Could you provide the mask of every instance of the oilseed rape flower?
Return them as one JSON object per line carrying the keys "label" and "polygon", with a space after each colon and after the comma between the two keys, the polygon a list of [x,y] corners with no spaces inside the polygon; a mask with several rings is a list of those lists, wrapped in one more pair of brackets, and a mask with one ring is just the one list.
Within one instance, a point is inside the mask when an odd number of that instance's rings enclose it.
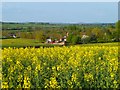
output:
{"label": "oilseed rape flower", "polygon": [[10,88],[8,86],[8,82],[2,82],[2,88]]}
{"label": "oilseed rape flower", "polygon": [[73,73],[72,76],[71,82],[72,81],[76,82],[77,79],[76,74]]}
{"label": "oilseed rape flower", "polygon": [[84,75],[84,79],[87,81],[93,80],[93,75],[89,73],[87,73]]}
{"label": "oilseed rape flower", "polygon": [[53,88],[57,88],[57,82],[55,77],[51,77],[50,80],[49,84],[50,82],[50,86],[48,87]]}
{"label": "oilseed rape flower", "polygon": [[36,48],[6,48],[2,49],[2,55],[1,59],[2,65],[0,78],[2,79],[2,88],[12,88],[10,87],[19,88],[104,88],[102,87],[109,88],[118,88],[119,84],[119,79],[118,71],[119,67],[118,56],[118,47],[116,46],[108,47],[110,46],[73,46],[65,47],[67,46],[59,47],[55,46],[57,47],[47,48],[42,48],[44,47]]}

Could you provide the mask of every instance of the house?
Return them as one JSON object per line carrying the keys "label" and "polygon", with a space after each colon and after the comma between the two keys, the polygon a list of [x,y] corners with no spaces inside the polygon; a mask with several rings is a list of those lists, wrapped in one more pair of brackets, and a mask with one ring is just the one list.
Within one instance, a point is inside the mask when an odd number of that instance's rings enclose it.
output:
{"label": "house", "polygon": [[17,38],[15,34],[10,34],[10,37],[15,38]]}
{"label": "house", "polygon": [[13,38],[16,38],[16,35],[13,35]]}
{"label": "house", "polygon": [[52,41],[50,37],[49,36],[46,40],[46,43],[51,43]]}
{"label": "house", "polygon": [[51,43],[53,41],[51,39],[47,39],[46,41],[47,43]]}
{"label": "house", "polygon": [[65,36],[64,35],[63,40],[65,43],[67,40],[67,38],[66,40],[67,36]]}
{"label": "house", "polygon": [[61,37],[59,41],[62,42],[66,42],[67,41],[66,37],[67,39],[67,36],[64,36],[62,39]]}
{"label": "house", "polygon": [[46,43],[56,44],[61,45],[65,45],[67,40],[68,33],[66,33],[66,36],[64,36],[58,40],[57,39],[53,40],[52,41],[50,37],[49,36],[46,40]]}

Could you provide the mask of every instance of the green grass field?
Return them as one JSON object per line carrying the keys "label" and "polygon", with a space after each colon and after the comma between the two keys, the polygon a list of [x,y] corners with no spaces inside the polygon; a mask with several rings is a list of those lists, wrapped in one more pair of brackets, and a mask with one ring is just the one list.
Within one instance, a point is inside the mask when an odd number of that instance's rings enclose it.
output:
{"label": "green grass field", "polygon": [[93,45],[102,46],[118,46],[119,43],[117,42],[112,42],[110,43],[94,43],[84,44],[81,45],[85,46],[95,46]]}
{"label": "green grass field", "polygon": [[41,43],[37,40],[31,39],[24,39],[20,38],[18,39],[1,39],[0,41],[2,44],[1,43],[0,47],[4,48],[11,47],[29,47],[34,46],[32,47],[41,46],[45,46],[45,47],[49,46],[53,47],[51,46],[56,46],[54,45]]}
{"label": "green grass field", "polygon": [[[48,47],[59,46],[61,45],[55,45],[49,44],[41,43],[37,40],[31,39],[25,39],[19,38],[17,39],[2,39],[1,38],[0,43],[2,43],[0,46],[0,48],[14,47],[19,47],[17,48],[22,47],[33,47],[31,46],[36,47],[41,47],[39,46]],[[96,45],[99,46],[103,45],[108,46],[118,46],[118,42],[113,42],[115,43],[97,43],[83,44],[78,44],[81,46],[92,46]]]}

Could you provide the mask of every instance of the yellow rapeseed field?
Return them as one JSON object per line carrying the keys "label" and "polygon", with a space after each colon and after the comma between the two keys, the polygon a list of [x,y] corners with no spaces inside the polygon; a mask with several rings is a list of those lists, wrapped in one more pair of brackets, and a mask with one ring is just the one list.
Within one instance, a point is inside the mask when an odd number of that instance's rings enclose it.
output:
{"label": "yellow rapeseed field", "polygon": [[64,46],[62,47],[46,48],[40,47],[42,48],[4,48],[2,51],[2,88],[118,88],[119,84],[118,69],[118,46],[85,46],[87,47],[81,46],[72,46],[68,47]]}

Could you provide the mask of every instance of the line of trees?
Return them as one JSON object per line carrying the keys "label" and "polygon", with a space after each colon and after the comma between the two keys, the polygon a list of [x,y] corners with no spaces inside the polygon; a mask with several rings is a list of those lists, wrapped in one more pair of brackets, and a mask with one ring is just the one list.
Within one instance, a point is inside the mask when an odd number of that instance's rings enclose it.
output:
{"label": "line of trees", "polygon": [[[88,28],[84,27],[81,29],[80,29],[76,26],[75,25],[73,30],[73,25],[71,29],[71,27],[68,27],[74,32],[72,33],[68,36],[67,41],[72,44],[85,43],[99,43],[114,42],[118,42],[120,39],[120,35],[119,37],[120,33],[120,20],[114,25],[110,25],[102,27],[95,27],[91,28],[91,27]],[[77,33],[79,34],[76,34]]]}

